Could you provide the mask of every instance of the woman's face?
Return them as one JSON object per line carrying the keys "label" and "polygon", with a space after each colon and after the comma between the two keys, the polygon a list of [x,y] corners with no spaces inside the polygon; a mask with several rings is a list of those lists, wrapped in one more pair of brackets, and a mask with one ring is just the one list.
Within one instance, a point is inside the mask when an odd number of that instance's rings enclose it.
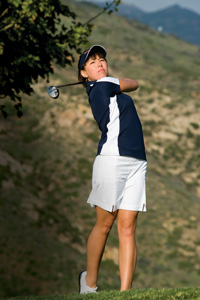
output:
{"label": "woman's face", "polygon": [[84,70],[81,70],[81,74],[83,77],[88,79],[88,81],[95,81],[102,78],[107,76],[108,72],[107,63],[104,57],[101,57],[97,54],[95,54],[88,59],[85,65]]}

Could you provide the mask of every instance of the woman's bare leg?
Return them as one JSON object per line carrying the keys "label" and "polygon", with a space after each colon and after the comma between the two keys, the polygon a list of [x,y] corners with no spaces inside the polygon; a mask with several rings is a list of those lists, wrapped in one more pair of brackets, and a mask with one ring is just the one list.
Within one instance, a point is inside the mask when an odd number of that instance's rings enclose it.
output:
{"label": "woman's bare leg", "polygon": [[103,253],[107,239],[108,236],[113,224],[117,214],[117,211],[113,212],[110,212],[106,211],[99,207],[96,207],[96,223],[88,239],[87,246],[87,271],[86,282],[89,287],[94,288],[96,287],[99,268]]}
{"label": "woman's bare leg", "polygon": [[119,264],[121,283],[121,290],[126,290],[131,289],[133,277],[135,270],[137,258],[137,250],[136,246],[135,233],[137,221],[138,212],[136,211],[120,210],[118,212],[118,224],[119,246]]}

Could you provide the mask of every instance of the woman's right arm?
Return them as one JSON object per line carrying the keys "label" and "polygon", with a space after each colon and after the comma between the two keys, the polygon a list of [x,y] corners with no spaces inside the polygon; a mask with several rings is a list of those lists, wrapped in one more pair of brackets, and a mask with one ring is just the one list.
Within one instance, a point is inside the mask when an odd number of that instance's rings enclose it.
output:
{"label": "woman's right arm", "polygon": [[123,79],[119,79],[120,88],[121,92],[130,92],[138,89],[139,85],[138,82],[132,79],[125,78]]}

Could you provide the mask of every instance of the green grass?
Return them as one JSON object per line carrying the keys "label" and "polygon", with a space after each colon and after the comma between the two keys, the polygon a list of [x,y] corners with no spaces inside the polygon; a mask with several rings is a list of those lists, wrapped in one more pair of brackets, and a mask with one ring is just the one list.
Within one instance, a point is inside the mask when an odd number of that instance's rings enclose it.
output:
{"label": "green grass", "polygon": [[12,298],[6,298],[6,300],[77,300],[86,300],[84,299],[93,300],[150,300],[200,300],[200,288],[181,288],[179,289],[149,289],[133,290],[121,292],[112,290],[113,291],[109,291],[99,292],[97,294],[77,295],[79,294],[63,295],[37,296],[18,297]]}

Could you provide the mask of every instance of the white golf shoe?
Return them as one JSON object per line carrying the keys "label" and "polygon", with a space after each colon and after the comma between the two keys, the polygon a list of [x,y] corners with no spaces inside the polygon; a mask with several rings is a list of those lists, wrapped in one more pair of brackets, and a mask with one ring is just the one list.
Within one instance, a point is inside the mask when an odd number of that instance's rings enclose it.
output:
{"label": "white golf shoe", "polygon": [[96,293],[97,291],[97,286],[96,288],[92,288],[87,285],[86,280],[87,271],[82,271],[79,275],[79,293],[81,294],[92,293]]}

